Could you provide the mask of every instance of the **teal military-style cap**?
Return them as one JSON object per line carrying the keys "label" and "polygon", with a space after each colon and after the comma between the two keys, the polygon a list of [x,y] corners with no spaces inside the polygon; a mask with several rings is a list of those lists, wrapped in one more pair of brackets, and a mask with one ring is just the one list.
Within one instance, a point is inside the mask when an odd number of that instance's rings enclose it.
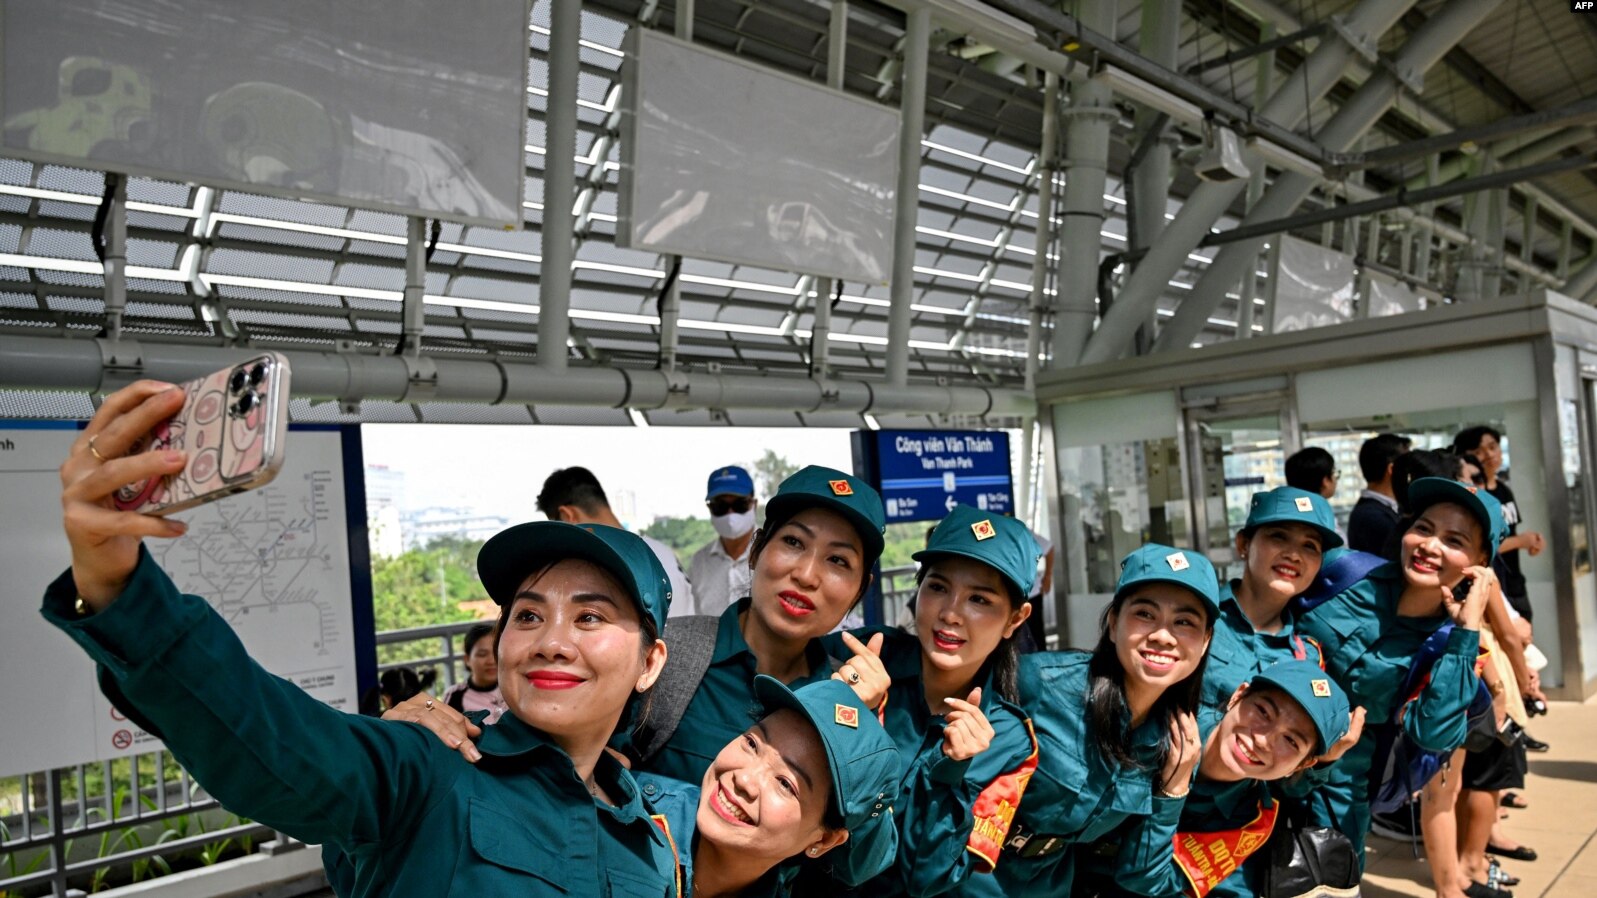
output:
{"label": "teal military-style cap", "polygon": [[1350,702],[1344,690],[1315,663],[1304,660],[1289,660],[1275,663],[1251,678],[1250,690],[1266,685],[1274,686],[1284,692],[1301,706],[1315,727],[1320,742],[1314,754],[1322,754],[1333,744],[1344,736],[1349,728]]}
{"label": "teal military-style cap", "polygon": [[1206,607],[1211,624],[1219,615],[1219,595],[1218,576],[1211,562],[1200,553],[1175,548],[1155,543],[1148,543],[1127,555],[1121,562],[1121,574],[1114,593],[1117,598],[1136,585],[1147,582],[1165,582],[1184,587],[1196,594]]}
{"label": "teal military-style cap", "polygon": [[1321,535],[1322,551],[1343,545],[1344,541],[1336,529],[1334,515],[1328,502],[1320,495],[1288,486],[1282,486],[1271,490],[1253,493],[1244,529],[1250,531],[1267,523],[1294,522],[1311,526]]}
{"label": "teal military-style cap", "polygon": [[827,467],[811,465],[796,472],[783,481],[775,494],[766,503],[765,525],[767,529],[786,521],[804,508],[821,507],[839,513],[853,525],[860,535],[869,565],[873,564],[883,551],[886,521],[884,507],[878,492],[862,480],[852,475]]}
{"label": "teal military-style cap", "polygon": [[923,562],[938,555],[957,555],[983,562],[996,570],[1023,598],[1029,595],[1036,576],[1036,565],[1039,554],[1036,541],[1027,527],[1017,519],[958,504],[936,526],[926,548],[911,555],[914,560]]}
{"label": "teal military-style cap", "polygon": [[492,599],[501,606],[509,604],[528,575],[546,565],[575,558],[595,563],[616,578],[638,605],[641,611],[653,619],[658,634],[663,631],[672,596],[670,580],[654,553],[640,537],[619,528],[596,524],[574,524],[556,521],[538,521],[512,526],[491,537],[480,550],[477,560],[478,576]]}
{"label": "teal military-style cap", "polygon": [[856,886],[890,868],[897,858],[898,841],[893,807],[899,791],[903,760],[891,737],[849,686],[835,679],[808,684],[795,691],[768,675],[757,675],[754,682],[755,695],[766,713],[789,708],[808,719],[820,735],[831,779],[830,802],[849,832],[848,840],[830,852],[834,877],[845,886]]}
{"label": "teal military-style cap", "polygon": [[1470,512],[1481,523],[1486,539],[1488,554],[1488,565],[1496,556],[1499,545],[1508,535],[1500,502],[1486,490],[1441,477],[1426,477],[1413,481],[1408,488],[1408,507],[1416,516],[1431,505],[1443,502],[1458,504]]}

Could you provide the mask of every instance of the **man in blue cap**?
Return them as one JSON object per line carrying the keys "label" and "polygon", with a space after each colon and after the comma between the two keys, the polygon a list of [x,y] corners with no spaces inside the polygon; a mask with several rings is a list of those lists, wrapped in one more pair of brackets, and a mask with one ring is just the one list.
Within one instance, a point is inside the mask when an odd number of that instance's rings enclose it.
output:
{"label": "man in blue cap", "polygon": [[751,476],[743,467],[727,466],[714,470],[708,480],[706,503],[717,538],[696,551],[689,562],[688,579],[693,584],[694,608],[672,606],[673,617],[688,614],[719,615],[734,601],[749,595],[751,575],[750,556],[758,505]]}

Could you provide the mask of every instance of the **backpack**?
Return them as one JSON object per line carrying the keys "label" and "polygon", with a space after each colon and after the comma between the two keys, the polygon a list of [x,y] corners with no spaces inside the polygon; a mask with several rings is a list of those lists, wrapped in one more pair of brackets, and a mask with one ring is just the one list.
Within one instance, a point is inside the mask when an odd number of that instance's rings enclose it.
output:
{"label": "backpack", "polygon": [[[1442,769],[1453,750],[1433,751],[1420,747],[1402,730],[1402,717],[1409,702],[1419,694],[1429,680],[1432,666],[1443,654],[1455,624],[1449,621],[1428,637],[1415,654],[1400,693],[1405,698],[1394,711],[1391,720],[1375,727],[1376,747],[1372,758],[1369,802],[1372,813],[1388,813],[1402,807]],[[1476,694],[1467,711],[1470,731],[1492,723],[1492,696],[1484,683],[1478,680]]]}
{"label": "backpack", "polygon": [[1386,563],[1387,559],[1374,554],[1355,550],[1346,550],[1330,562],[1324,565],[1309,588],[1293,600],[1293,605],[1297,613],[1303,613],[1323,603],[1329,599],[1345,591],[1366,577],[1370,572]]}

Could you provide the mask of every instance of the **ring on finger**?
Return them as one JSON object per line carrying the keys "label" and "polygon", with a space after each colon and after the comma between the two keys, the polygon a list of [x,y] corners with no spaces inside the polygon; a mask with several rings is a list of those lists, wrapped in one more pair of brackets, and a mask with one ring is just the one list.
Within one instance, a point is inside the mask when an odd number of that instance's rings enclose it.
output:
{"label": "ring on finger", "polygon": [[93,435],[88,438],[87,445],[90,453],[93,457],[102,462],[106,462],[111,460],[99,453],[96,447],[95,442],[98,435]]}
{"label": "ring on finger", "polygon": [[861,678],[860,674],[856,671],[850,670],[847,677],[848,681],[851,685],[857,684],[860,682]]}

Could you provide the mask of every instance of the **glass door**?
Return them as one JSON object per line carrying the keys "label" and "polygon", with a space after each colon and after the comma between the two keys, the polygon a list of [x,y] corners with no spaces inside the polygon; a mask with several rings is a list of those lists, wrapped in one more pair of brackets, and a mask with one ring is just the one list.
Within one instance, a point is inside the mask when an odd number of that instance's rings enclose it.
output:
{"label": "glass door", "polygon": [[1185,410],[1185,417],[1192,484],[1195,548],[1205,553],[1225,580],[1240,576],[1242,570],[1237,562],[1234,537],[1245,521],[1253,493],[1284,484],[1284,463],[1291,443],[1296,443],[1294,429],[1290,426],[1285,396],[1278,399],[1253,400],[1245,403],[1214,403]]}

